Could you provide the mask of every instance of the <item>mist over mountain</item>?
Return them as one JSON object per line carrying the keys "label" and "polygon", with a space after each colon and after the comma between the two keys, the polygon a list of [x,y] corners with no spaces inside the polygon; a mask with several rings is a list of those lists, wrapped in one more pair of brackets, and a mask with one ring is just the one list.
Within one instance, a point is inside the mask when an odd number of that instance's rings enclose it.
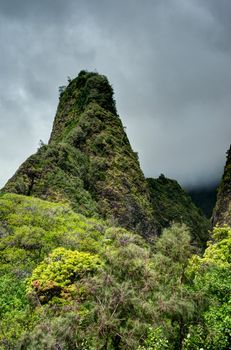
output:
{"label": "mist over mountain", "polygon": [[218,183],[213,184],[205,186],[201,186],[199,185],[192,188],[190,188],[186,189],[186,191],[190,196],[195,204],[201,209],[206,216],[207,218],[211,218],[212,213],[215,206],[217,195]]}

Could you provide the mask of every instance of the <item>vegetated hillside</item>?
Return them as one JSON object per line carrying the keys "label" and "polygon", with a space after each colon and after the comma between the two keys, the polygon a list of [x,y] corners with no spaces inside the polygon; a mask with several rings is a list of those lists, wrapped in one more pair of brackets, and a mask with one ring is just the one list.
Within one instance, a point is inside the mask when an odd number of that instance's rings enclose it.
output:
{"label": "vegetated hillside", "polygon": [[159,178],[155,179],[151,178],[147,178],[147,182],[150,190],[152,203],[154,211],[159,227],[169,227],[173,222],[184,223],[188,226],[191,232],[192,240],[192,244],[198,245],[198,241],[202,247],[205,247],[208,237],[209,222],[198,207],[193,203],[190,197],[175,180],[168,179],[162,174]]}
{"label": "vegetated hillside", "polygon": [[217,190],[218,184],[214,184],[216,185],[204,186],[200,186],[188,189],[186,189],[186,191],[190,196],[197,207],[199,207],[207,218],[211,218],[213,210],[215,206],[216,202]]}
{"label": "vegetated hillside", "polygon": [[230,269],[231,230],[227,228],[214,229],[213,243],[208,246],[203,257],[193,256],[189,233],[185,225],[174,225],[165,231],[153,246],[140,236],[118,227],[109,227],[108,223],[94,218],[87,218],[72,211],[68,205],[53,203],[36,198],[14,194],[1,194],[0,200],[0,349],[43,350],[63,349],[68,350],[94,350],[98,349],[113,350],[191,350],[203,348],[210,350],[227,350],[229,346],[231,321],[230,298],[231,292]]}
{"label": "vegetated hillside", "polygon": [[105,76],[81,71],[76,79],[73,79],[60,95],[60,100],[56,115],[50,140],[48,145],[42,145],[38,151],[24,162],[13,177],[6,184],[2,191],[34,196],[58,202],[68,202],[76,212],[89,216],[95,216],[110,219],[113,223],[138,232],[145,236],[156,235],[157,231],[146,182],[138,161],[137,154],[132,150],[121,121],[116,111],[115,102],[113,98],[113,91]]}
{"label": "vegetated hillside", "polygon": [[223,176],[220,184],[218,188],[217,200],[216,205],[213,212],[212,221],[213,226],[217,225],[221,226],[225,224],[231,226],[231,144],[230,147],[228,151],[227,152],[227,159],[225,167]]}

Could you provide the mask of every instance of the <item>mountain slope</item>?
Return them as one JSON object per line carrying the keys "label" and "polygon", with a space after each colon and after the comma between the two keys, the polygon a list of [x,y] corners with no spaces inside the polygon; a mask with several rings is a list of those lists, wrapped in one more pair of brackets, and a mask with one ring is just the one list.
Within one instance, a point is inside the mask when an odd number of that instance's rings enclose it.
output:
{"label": "mountain slope", "polygon": [[221,226],[225,224],[231,226],[231,144],[230,147],[228,151],[227,152],[227,159],[226,164],[224,169],[224,173],[220,184],[218,188],[217,200],[216,205],[213,212],[212,221],[213,226],[217,225]]}
{"label": "mountain slope", "polygon": [[115,103],[113,99],[113,91],[106,77],[98,74],[81,71],[77,78],[72,80],[60,96],[60,100],[55,119],[49,143],[41,147],[36,154],[27,159],[21,166],[16,173],[6,184],[2,191],[34,196],[53,201],[70,203],[74,210],[88,216],[98,216],[109,219],[115,224],[134,230],[145,236],[155,235],[157,231],[147,185],[136,155],[132,150],[121,121],[116,112]]}
{"label": "mountain slope", "polygon": [[204,247],[208,237],[209,222],[198,207],[193,203],[190,197],[180,186],[176,181],[167,178],[163,175],[156,179],[148,178],[147,181],[151,195],[154,213],[160,227],[169,227],[173,222],[184,223],[188,226],[191,232],[192,242],[197,245]]}
{"label": "mountain slope", "polygon": [[212,212],[215,206],[216,201],[217,189],[218,184],[214,185],[206,186],[200,187],[200,186],[189,189],[186,191],[190,196],[197,207],[199,207],[207,218],[211,218]]}

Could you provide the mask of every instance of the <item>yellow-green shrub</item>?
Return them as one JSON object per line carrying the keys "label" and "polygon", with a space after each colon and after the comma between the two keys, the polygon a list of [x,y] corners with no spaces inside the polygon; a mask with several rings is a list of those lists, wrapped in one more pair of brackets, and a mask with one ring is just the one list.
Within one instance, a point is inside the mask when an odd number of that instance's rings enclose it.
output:
{"label": "yellow-green shrub", "polygon": [[99,269],[102,263],[98,255],[94,255],[86,252],[73,251],[61,247],[53,250],[48,257],[35,268],[30,279],[28,281],[27,293],[34,295],[36,294],[40,302],[43,303],[47,302],[54,297],[60,297],[66,299],[83,293],[84,289],[81,285],[75,282],[77,282],[87,275]]}

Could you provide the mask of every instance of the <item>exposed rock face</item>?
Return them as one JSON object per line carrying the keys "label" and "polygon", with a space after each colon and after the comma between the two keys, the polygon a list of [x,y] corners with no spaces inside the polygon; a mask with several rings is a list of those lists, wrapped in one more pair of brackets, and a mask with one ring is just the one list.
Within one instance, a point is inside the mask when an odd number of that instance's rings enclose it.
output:
{"label": "exposed rock face", "polygon": [[88,216],[93,215],[109,219],[115,224],[138,232],[145,236],[155,235],[158,231],[154,219],[153,209],[150,201],[148,187],[138,161],[136,153],[132,150],[121,121],[117,114],[112,89],[106,77],[98,74],[82,71],[76,79],[72,80],[60,96],[60,100],[54,122],[49,144],[41,146],[37,153],[28,158],[20,167],[16,173],[6,184],[2,191],[34,196],[53,201],[69,202],[73,209]]}
{"label": "exposed rock face", "polygon": [[175,180],[169,179],[162,175],[156,179],[148,178],[147,181],[149,188],[155,217],[158,223],[158,227],[161,228],[170,226],[173,222],[184,223],[188,226],[191,232],[192,239],[192,243],[203,248],[204,248],[208,238],[209,220],[204,216],[202,212],[192,201],[190,197]]}
{"label": "exposed rock face", "polygon": [[216,225],[221,226],[225,224],[231,226],[231,144],[230,147],[228,151],[227,152],[227,159],[222,179],[218,189],[217,200],[216,205],[213,212],[212,221],[212,225],[214,226]]}

